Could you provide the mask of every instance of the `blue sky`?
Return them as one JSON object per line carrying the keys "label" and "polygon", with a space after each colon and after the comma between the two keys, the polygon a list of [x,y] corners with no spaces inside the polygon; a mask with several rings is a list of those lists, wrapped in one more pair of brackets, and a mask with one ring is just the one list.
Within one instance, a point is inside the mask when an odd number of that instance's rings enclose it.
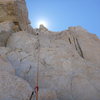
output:
{"label": "blue sky", "polygon": [[72,26],[76,26],[80,25],[81,26],[87,30],[91,33],[97,34],[97,37],[98,35],[100,39],[100,0],[26,0],[27,5],[29,13],[29,18],[33,27],[35,28],[37,27],[36,25],[39,20],[43,20],[47,22],[48,24],[48,29],[54,31],[60,31],[65,30],[69,27]]}

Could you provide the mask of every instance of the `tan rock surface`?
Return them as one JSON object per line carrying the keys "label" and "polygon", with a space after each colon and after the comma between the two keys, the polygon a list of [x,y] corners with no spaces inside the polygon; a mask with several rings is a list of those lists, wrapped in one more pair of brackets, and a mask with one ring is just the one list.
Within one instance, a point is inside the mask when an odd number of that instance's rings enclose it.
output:
{"label": "tan rock surface", "polygon": [[[0,24],[0,46],[6,46],[8,39],[10,36],[13,31],[14,33],[13,28],[14,24],[11,22],[3,22],[1,23]],[[5,29],[5,27],[6,27],[6,28]]]}
{"label": "tan rock surface", "polygon": [[10,21],[16,23],[14,24],[18,25],[21,30],[26,30],[28,26],[28,24],[30,24],[29,20],[28,19],[28,14],[25,2],[25,0],[0,0],[0,14],[1,12],[0,17],[0,22]]}
{"label": "tan rock surface", "polygon": [[97,37],[96,35],[91,34],[85,30],[80,27],[74,27],[71,29],[69,29],[72,34],[76,37],[80,45],[85,59],[90,60],[88,61],[94,62],[94,63],[99,65],[100,67],[100,59],[99,61],[100,57],[100,41]]}
{"label": "tan rock surface", "polygon": [[[99,100],[100,98],[99,94],[100,86],[99,84],[100,80],[99,81],[100,77],[99,71],[100,73],[100,67],[94,62],[96,61],[92,62],[89,60],[85,59],[84,53],[82,48],[81,47],[79,39],[76,37],[78,33],[74,33],[74,34],[70,31],[69,30],[61,32],[51,32],[42,28],[46,28],[44,27],[43,27],[38,30],[36,30],[36,35],[38,32],[38,35],[28,36],[31,34],[28,34],[21,32],[13,34],[10,38],[8,43],[8,47],[10,47],[14,49],[16,48],[20,48],[27,53],[28,54],[23,54],[25,55],[30,54],[30,56],[26,56],[25,59],[18,63],[19,59],[24,58],[18,51],[16,55],[15,51],[8,54],[8,58],[13,65],[13,66],[17,66],[16,71],[18,72],[17,75],[23,78],[28,81],[31,85],[33,88],[35,85],[36,79],[37,65],[37,61],[38,61],[37,57],[39,56],[39,66],[40,64],[39,73],[39,84],[40,88],[45,89],[49,89],[53,91],[56,91],[57,97],[58,100],[66,100],[66,99],[70,100],[74,99],[75,100],[80,100],[81,96],[85,97],[81,100]],[[32,41],[34,40],[30,38],[35,38],[35,42]],[[29,72],[28,70],[30,69],[30,64],[31,65],[31,69]],[[85,33],[84,29],[80,29]],[[20,40],[17,43],[16,40]],[[26,40],[31,42],[25,42]],[[36,44],[37,48],[34,48]],[[86,83],[88,86],[85,87]],[[32,45],[31,41],[34,44]],[[31,44],[33,48],[31,48]],[[30,50],[28,51],[26,52],[26,50]],[[88,34],[87,32],[86,34],[84,35]],[[30,47],[29,48],[25,48],[28,47]],[[28,71],[28,75],[27,72],[27,70]]]}
{"label": "tan rock surface", "polygon": [[57,97],[56,92],[52,90],[46,89],[40,89],[39,94],[39,100],[58,100]]}
{"label": "tan rock surface", "polygon": [[5,71],[10,73],[11,74],[15,75],[15,70],[14,69],[8,60],[4,57],[1,57],[0,55],[0,71]]}
{"label": "tan rock surface", "polygon": [[0,71],[0,100],[29,100],[30,95],[31,95],[32,90],[28,83],[25,81],[21,79],[16,76],[10,74],[6,72]]}
{"label": "tan rock surface", "polygon": [[13,34],[12,35],[8,40],[7,46],[13,49],[16,49],[17,48],[29,53],[34,52],[34,51],[38,46],[38,42],[36,37],[31,34],[28,33],[24,31],[21,31]]}
{"label": "tan rock surface", "polygon": [[39,100],[100,100],[100,45],[100,41],[95,35],[91,34],[81,27],[79,26],[75,27],[71,27],[67,30],[59,32],[52,32],[42,25],[41,25],[39,29],[33,29],[30,24],[28,18],[27,8],[26,7],[25,0],[0,0],[0,14],[0,28],[0,47],[0,56],[0,100],[29,100],[30,94],[31,96],[32,91],[31,86],[33,89],[36,85],[36,81],[37,69],[39,66]]}

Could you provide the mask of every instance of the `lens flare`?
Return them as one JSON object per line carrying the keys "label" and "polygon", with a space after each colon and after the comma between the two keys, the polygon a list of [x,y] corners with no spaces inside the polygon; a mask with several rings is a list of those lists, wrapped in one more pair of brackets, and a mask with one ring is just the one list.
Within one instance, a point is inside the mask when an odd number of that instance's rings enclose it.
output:
{"label": "lens flare", "polygon": [[39,21],[38,21],[37,25],[38,29],[40,25],[42,25],[46,27],[48,27],[48,25],[46,21],[42,20],[41,20]]}

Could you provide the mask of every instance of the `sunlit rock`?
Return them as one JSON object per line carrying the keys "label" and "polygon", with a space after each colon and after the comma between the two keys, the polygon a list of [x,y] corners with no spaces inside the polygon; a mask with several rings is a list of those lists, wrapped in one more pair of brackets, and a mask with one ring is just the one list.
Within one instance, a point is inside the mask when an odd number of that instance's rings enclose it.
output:
{"label": "sunlit rock", "polygon": [[5,71],[11,74],[15,75],[15,71],[11,64],[7,59],[7,58],[0,56],[0,71]]}
{"label": "sunlit rock", "polygon": [[29,100],[30,96],[31,96],[32,90],[28,83],[24,80],[22,80],[22,79],[17,77],[17,76],[12,75],[6,72],[0,71],[0,100]]}
{"label": "sunlit rock", "polygon": [[[40,25],[39,29],[34,29],[32,28],[28,19],[27,9],[26,7],[25,0],[0,0],[0,13],[2,13],[0,16],[0,72],[0,100],[28,100],[31,95],[32,91],[31,86],[33,90],[36,85],[37,81],[37,75],[38,73],[39,95],[39,100],[100,100],[100,45],[100,41],[96,36],[96,35],[91,34],[86,30],[83,28],[79,26],[73,27],[69,27],[68,30],[63,31],[59,32],[53,32],[48,30],[45,25]],[[35,96],[32,98],[35,98],[36,94]]]}
{"label": "sunlit rock", "polygon": [[33,36],[33,35],[28,33],[24,31],[22,31],[12,34],[12,36],[8,39],[7,46],[8,47],[9,47],[13,49],[17,49],[16,48],[23,50],[24,50],[24,51],[29,53],[34,52],[35,48],[36,50],[38,46],[37,38]]}

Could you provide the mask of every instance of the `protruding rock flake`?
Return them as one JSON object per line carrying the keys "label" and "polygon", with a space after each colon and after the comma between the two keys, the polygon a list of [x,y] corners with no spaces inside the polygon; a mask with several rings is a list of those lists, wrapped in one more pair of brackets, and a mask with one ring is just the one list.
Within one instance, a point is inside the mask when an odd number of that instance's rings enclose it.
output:
{"label": "protruding rock flake", "polygon": [[[38,74],[39,81],[38,79],[39,87],[39,100],[100,100],[100,39],[97,38],[96,35],[90,33],[86,30],[84,29],[80,26],[73,27],[69,27],[68,30],[63,31],[59,32],[53,32],[48,30],[44,25],[40,25],[40,27],[36,29],[33,29],[28,18],[28,12],[26,6],[25,0],[0,0],[0,100],[29,100],[34,89],[36,87],[37,73],[38,72],[39,76]],[[35,98],[36,94],[32,97],[33,99],[31,100],[35,100]]]}

